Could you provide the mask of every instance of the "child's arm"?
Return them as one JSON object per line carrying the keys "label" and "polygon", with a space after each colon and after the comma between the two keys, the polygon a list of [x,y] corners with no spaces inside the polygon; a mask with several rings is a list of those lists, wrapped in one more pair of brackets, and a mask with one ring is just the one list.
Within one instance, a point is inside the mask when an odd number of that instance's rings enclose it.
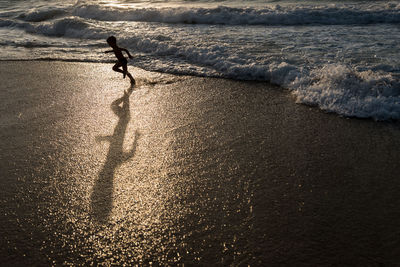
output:
{"label": "child's arm", "polygon": [[133,58],[127,49],[123,48],[119,48],[122,50],[120,51],[125,51],[130,59],[132,59]]}

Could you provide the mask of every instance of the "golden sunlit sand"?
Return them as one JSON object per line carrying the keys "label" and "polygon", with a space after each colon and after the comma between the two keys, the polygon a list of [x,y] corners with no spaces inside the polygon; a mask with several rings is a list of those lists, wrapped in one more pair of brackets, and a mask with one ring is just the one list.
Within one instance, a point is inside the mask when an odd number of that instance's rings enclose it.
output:
{"label": "golden sunlit sand", "polygon": [[399,226],[398,208],[400,145],[400,129],[398,124],[378,123],[368,120],[346,119],[295,103],[289,93],[269,84],[151,73],[135,68],[130,69],[137,83],[134,87],[111,70],[112,64],[37,62],[1,62],[0,178],[0,256],[4,265],[112,265],[234,265],[273,266],[370,265],[373,257],[377,263],[396,265]]}

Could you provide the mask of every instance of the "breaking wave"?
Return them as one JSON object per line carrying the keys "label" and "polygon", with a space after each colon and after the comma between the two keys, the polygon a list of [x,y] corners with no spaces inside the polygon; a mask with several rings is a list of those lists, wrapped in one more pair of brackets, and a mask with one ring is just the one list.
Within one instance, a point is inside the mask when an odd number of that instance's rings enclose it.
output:
{"label": "breaking wave", "polygon": [[18,16],[17,18],[25,21],[36,22],[44,21],[56,18],[68,14],[68,10],[63,9],[59,8],[61,9],[38,10],[32,11],[27,13],[23,13]]}

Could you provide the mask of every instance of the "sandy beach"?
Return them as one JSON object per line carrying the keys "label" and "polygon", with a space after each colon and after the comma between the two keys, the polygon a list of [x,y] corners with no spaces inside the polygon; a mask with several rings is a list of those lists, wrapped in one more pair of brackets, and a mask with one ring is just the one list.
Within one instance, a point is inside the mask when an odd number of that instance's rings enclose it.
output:
{"label": "sandy beach", "polygon": [[298,104],[288,91],[264,82],[249,82],[162,74],[131,68],[137,82],[134,87],[111,70],[112,64],[73,63],[46,61],[1,61],[0,66],[1,79],[0,102],[0,266],[29,266],[111,264],[141,265],[260,266],[396,266],[400,261],[400,163],[400,126],[398,122],[379,122],[341,117],[335,114],[327,114],[316,108]]}

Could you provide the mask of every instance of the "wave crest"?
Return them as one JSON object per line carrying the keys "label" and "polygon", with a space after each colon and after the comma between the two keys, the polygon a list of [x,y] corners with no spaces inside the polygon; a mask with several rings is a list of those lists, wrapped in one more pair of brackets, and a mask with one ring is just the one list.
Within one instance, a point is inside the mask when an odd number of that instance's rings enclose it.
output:
{"label": "wave crest", "polygon": [[36,34],[47,36],[62,37],[76,38],[95,39],[103,39],[107,37],[109,33],[96,27],[88,22],[82,19],[75,17],[68,17],[60,19],[47,22],[43,22],[39,24],[35,23],[27,22],[22,22],[10,20],[0,20],[0,27],[13,27],[25,30],[26,32]]}
{"label": "wave crest", "polygon": [[52,19],[66,15],[68,11],[64,9],[51,9],[49,10],[36,10],[26,13],[20,14],[17,18],[25,21],[34,22],[39,22],[48,20]]}

